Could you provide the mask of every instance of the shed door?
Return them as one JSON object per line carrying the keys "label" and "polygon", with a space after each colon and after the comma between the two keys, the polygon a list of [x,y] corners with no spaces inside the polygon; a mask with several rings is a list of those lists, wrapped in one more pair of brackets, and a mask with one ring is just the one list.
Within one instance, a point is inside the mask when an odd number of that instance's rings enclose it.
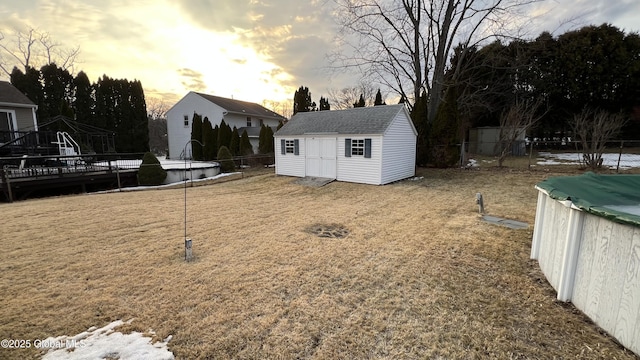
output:
{"label": "shed door", "polygon": [[306,176],[321,177],[335,179],[336,177],[336,138],[309,138],[305,140],[306,146],[305,152],[306,156]]}

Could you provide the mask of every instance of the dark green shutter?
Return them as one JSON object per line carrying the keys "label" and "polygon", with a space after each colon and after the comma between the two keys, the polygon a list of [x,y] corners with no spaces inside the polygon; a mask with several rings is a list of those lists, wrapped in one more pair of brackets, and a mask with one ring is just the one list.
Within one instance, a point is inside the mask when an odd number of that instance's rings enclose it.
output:
{"label": "dark green shutter", "polygon": [[299,139],[295,139],[294,142],[294,155],[299,155]]}
{"label": "dark green shutter", "polygon": [[351,139],[345,139],[345,157],[351,157]]}
{"label": "dark green shutter", "polygon": [[371,148],[372,142],[370,138],[366,138],[365,141],[364,157],[367,158],[371,158]]}
{"label": "dark green shutter", "polygon": [[284,155],[286,154],[285,144],[285,140],[283,139],[281,139],[281,154]]}

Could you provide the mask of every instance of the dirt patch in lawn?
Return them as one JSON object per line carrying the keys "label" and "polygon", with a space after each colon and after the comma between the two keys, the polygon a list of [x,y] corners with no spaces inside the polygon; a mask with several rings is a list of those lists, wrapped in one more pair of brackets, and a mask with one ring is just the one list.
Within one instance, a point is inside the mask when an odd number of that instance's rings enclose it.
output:
{"label": "dirt patch in lawn", "polygon": [[306,230],[307,232],[315,235],[322,238],[337,238],[339,239],[348,236],[349,232],[344,226],[337,224],[314,224],[316,225],[309,226]]}
{"label": "dirt patch in lawn", "polygon": [[[513,230],[481,222],[474,195],[482,192],[487,213],[533,224],[537,193],[532,186],[551,174],[531,172],[427,170],[419,174],[423,179],[378,186],[334,182],[318,189],[297,185],[289,178],[268,174],[218,184],[187,189],[187,236],[193,239],[194,262],[184,262],[184,189],[72,196],[0,204],[2,219],[0,266],[0,337],[7,339],[42,339],[52,336],[77,334],[93,326],[101,327],[119,319],[135,319],[125,331],[155,331],[157,339],[171,338],[167,347],[180,359],[241,358],[331,359],[372,358],[400,359],[429,358],[439,359],[532,358],[630,359],[635,358],[570,305],[558,302],[535,261],[529,260],[532,229]],[[315,224],[338,225],[330,231],[348,230],[348,236],[338,239],[319,237],[308,229]],[[34,348],[21,350],[0,349],[0,359],[30,358],[38,353]]]}

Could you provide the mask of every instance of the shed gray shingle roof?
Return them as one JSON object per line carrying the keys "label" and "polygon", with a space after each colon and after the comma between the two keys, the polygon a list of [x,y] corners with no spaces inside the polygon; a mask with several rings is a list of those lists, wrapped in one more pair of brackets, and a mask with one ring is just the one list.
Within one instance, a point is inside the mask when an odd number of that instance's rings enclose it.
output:
{"label": "shed gray shingle roof", "polygon": [[10,83],[6,81],[0,81],[0,103],[14,104],[18,105],[35,107],[35,104],[25,95],[19,90]]}
{"label": "shed gray shingle roof", "polygon": [[285,120],[284,117],[260,105],[255,103],[220,97],[196,92],[200,96],[209,101],[223,108],[227,111],[233,113],[245,114],[249,116],[275,118],[279,120]]}
{"label": "shed gray shingle roof", "polygon": [[320,133],[355,134],[383,134],[399,112],[403,110],[404,106],[403,104],[396,105],[388,105],[340,110],[296,113],[281,129],[277,131],[276,135],[287,136]]}

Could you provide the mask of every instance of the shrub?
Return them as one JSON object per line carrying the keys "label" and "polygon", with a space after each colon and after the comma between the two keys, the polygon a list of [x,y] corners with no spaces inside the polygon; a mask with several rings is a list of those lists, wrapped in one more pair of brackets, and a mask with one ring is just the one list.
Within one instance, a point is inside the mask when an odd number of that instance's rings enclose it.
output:
{"label": "shrub", "polygon": [[167,173],[162,167],[159,161],[153,153],[148,152],[143,155],[142,163],[138,172],[138,181],[139,185],[143,185],[154,186],[162,184],[166,177]]}
{"label": "shrub", "polygon": [[225,146],[220,146],[217,156],[217,159],[220,164],[220,169],[222,173],[232,172],[235,171],[235,166],[232,155],[229,149]]}

